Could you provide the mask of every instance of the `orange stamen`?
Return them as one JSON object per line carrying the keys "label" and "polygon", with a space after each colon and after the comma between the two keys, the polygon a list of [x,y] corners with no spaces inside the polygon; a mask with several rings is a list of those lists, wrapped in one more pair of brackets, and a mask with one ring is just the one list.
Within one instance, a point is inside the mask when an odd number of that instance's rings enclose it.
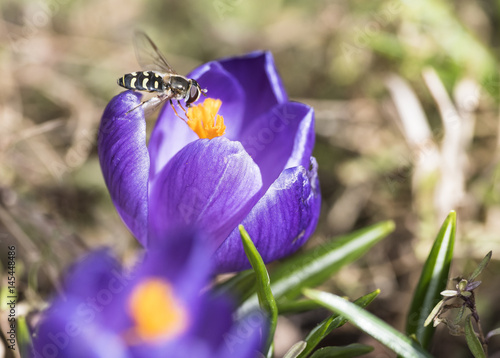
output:
{"label": "orange stamen", "polygon": [[188,119],[187,123],[192,130],[201,138],[205,138],[212,139],[218,136],[222,136],[225,132],[226,126],[225,127],[223,117],[217,113],[221,106],[222,102],[218,99],[207,98],[203,103],[189,108],[187,114]]}
{"label": "orange stamen", "polygon": [[183,332],[187,327],[188,322],[186,309],[175,295],[171,286],[167,281],[159,278],[151,278],[139,284],[133,291],[129,301],[129,313],[135,324],[133,330],[140,339],[148,341],[152,341],[170,339]]}

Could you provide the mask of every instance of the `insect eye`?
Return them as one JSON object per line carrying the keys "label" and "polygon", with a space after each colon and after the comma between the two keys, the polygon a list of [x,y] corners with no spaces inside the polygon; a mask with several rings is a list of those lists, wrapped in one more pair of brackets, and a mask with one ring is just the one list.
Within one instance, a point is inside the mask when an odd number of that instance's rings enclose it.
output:
{"label": "insect eye", "polygon": [[197,101],[200,96],[200,92],[196,86],[191,86],[189,94],[189,98],[186,102],[188,105],[196,101]]}
{"label": "insect eye", "polygon": [[192,86],[190,90],[190,97],[192,98],[196,97],[197,100],[200,94],[198,88],[194,86]]}

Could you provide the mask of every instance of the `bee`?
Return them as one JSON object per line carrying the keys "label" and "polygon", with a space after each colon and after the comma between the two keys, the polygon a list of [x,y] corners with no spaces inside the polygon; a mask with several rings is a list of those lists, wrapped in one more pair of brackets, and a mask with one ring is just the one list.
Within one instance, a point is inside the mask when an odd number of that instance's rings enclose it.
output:
{"label": "bee", "polygon": [[118,85],[127,89],[157,93],[157,95],[146,101],[141,102],[140,104],[127,112],[128,113],[142,106],[146,116],[153,113],[160,105],[168,100],[176,116],[186,121],[187,120],[179,116],[173,104],[173,100],[177,100],[177,104],[184,112],[187,117],[186,109],[181,105],[180,100],[184,100],[187,107],[199,99],[201,94],[206,95],[208,89],[202,89],[198,82],[194,80],[178,74],[169,64],[152,40],[144,32],[136,31],[134,35],[134,46],[138,62],[144,71],[125,74],[116,81]]}

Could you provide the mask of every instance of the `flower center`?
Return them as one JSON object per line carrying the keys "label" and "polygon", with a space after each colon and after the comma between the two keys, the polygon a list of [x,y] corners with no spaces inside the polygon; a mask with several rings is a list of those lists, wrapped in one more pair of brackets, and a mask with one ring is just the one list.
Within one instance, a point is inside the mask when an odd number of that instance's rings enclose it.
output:
{"label": "flower center", "polygon": [[133,291],[129,301],[129,312],[135,324],[134,330],[141,339],[148,341],[171,338],[181,333],[186,329],[188,321],[186,309],[175,295],[172,288],[169,283],[162,279],[158,278],[151,278],[139,284]]}
{"label": "flower center", "polygon": [[205,138],[212,139],[218,136],[222,136],[225,132],[226,126],[225,127],[223,117],[217,113],[222,103],[220,99],[206,98],[203,103],[189,108],[187,114],[188,119],[187,123],[192,130],[201,138]]}

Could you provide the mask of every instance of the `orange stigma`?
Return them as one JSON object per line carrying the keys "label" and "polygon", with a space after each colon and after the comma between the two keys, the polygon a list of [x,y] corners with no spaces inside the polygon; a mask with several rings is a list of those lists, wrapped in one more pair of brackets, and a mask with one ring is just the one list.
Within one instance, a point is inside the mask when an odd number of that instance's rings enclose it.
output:
{"label": "orange stigma", "polygon": [[221,106],[222,102],[218,99],[206,98],[203,103],[192,107],[188,108],[187,115],[188,119],[187,123],[192,130],[201,138],[205,138],[212,139],[216,137],[221,136],[225,133],[226,125],[225,127],[223,117],[217,113]]}
{"label": "orange stigma", "polygon": [[188,320],[188,316],[185,308],[175,295],[171,286],[168,282],[160,278],[150,278],[139,284],[134,288],[129,301],[129,313],[135,324],[133,330],[139,338],[145,341],[155,341],[169,339],[174,337],[181,333],[187,328]]}

